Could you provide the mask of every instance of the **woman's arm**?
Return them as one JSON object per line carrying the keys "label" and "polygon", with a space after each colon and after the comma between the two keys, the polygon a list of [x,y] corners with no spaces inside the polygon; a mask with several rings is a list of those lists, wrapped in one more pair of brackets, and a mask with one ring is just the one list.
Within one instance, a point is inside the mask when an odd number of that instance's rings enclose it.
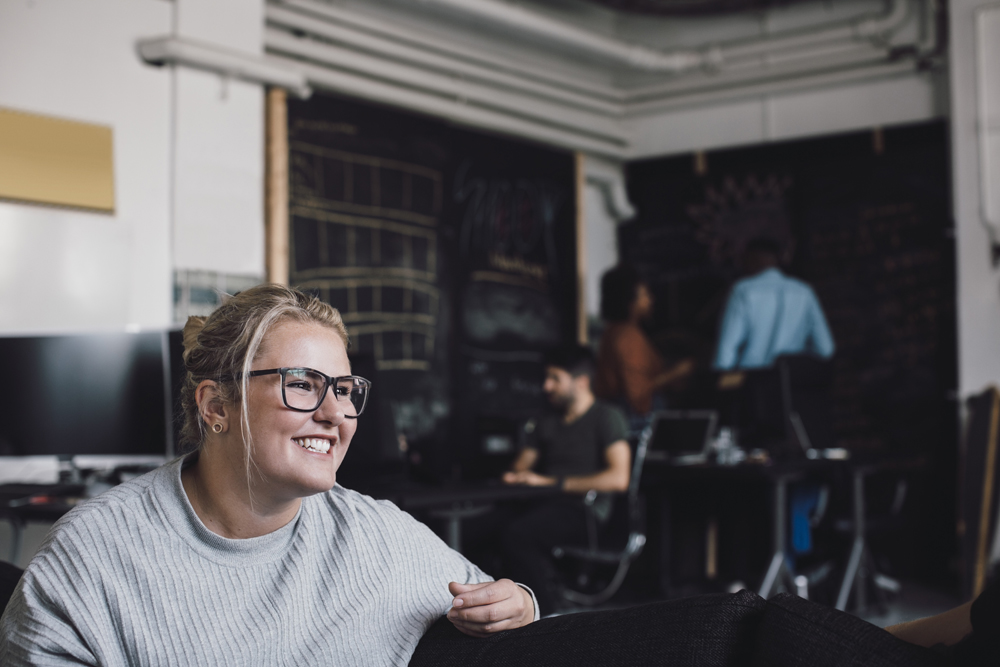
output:
{"label": "woman's arm", "polygon": [[665,388],[685,378],[695,370],[696,364],[692,358],[683,359],[655,377],[654,382],[655,387],[659,389]]}

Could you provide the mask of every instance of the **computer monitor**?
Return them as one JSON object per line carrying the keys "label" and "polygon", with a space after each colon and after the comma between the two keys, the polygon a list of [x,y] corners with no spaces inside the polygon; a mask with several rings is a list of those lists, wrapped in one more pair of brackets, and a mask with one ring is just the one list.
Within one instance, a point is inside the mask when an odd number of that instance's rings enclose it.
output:
{"label": "computer monitor", "polygon": [[5,370],[0,386],[0,455],[11,456],[55,455],[65,458],[81,457],[108,457],[120,464],[153,462],[171,455],[173,439],[167,428],[170,405],[166,366],[167,333],[161,332],[29,336],[0,336],[0,367]]}
{"label": "computer monitor", "polygon": [[707,462],[711,444],[718,419],[718,412],[711,410],[666,410],[655,413],[652,438],[648,446],[646,457],[647,461],[660,462],[668,462],[679,465],[703,463]]}

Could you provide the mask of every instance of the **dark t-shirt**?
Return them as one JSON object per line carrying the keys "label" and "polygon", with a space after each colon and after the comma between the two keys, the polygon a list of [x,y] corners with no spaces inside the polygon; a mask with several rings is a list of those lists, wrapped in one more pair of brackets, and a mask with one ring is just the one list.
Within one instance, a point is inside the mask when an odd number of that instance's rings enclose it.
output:
{"label": "dark t-shirt", "polygon": [[590,409],[576,420],[567,424],[560,415],[547,415],[538,421],[528,445],[539,450],[540,458],[536,470],[543,474],[559,476],[577,476],[594,474],[606,468],[605,450],[615,442],[628,439],[627,423],[619,408],[597,399]]}
{"label": "dark t-shirt", "polygon": [[953,664],[957,667],[977,667],[996,666],[1000,657],[1000,579],[997,579],[982,592],[972,605],[971,614],[972,633],[957,645],[944,649],[944,653],[951,656]]}
{"label": "dark t-shirt", "polygon": [[983,591],[973,604],[971,610],[971,621],[979,655],[979,661],[973,664],[997,664],[1000,660],[1000,579],[997,579]]}

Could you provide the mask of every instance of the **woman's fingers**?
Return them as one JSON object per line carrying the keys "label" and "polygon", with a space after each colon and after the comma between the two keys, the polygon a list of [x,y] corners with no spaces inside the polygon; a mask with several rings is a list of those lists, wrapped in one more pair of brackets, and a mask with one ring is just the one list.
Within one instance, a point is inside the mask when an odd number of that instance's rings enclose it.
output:
{"label": "woman's fingers", "polygon": [[449,620],[461,631],[474,636],[482,636],[508,629],[519,627],[525,624],[526,610],[525,600],[526,596],[518,586],[509,580],[504,579],[496,582],[466,585],[453,583],[449,585],[449,589],[455,597],[452,608],[448,614]]}

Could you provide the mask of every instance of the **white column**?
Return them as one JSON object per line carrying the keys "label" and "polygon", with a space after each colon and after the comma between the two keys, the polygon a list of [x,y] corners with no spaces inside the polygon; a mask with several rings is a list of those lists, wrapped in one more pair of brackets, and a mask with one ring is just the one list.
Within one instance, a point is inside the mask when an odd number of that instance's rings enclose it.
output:
{"label": "white column", "polygon": [[[996,0],[953,0],[949,12],[949,58],[951,87],[952,176],[957,249],[958,370],[960,395],[963,399],[991,384],[1000,384],[1000,272],[991,260],[991,235],[1000,242],[1000,229],[991,232],[985,214],[980,149],[980,122],[978,104],[982,92],[976,81],[981,80],[976,54],[979,44],[976,13],[984,6],[997,6]],[[984,63],[989,69],[981,74],[1000,79],[1000,62]],[[994,197],[1000,197],[1000,175],[995,175],[987,187],[992,188]]]}

